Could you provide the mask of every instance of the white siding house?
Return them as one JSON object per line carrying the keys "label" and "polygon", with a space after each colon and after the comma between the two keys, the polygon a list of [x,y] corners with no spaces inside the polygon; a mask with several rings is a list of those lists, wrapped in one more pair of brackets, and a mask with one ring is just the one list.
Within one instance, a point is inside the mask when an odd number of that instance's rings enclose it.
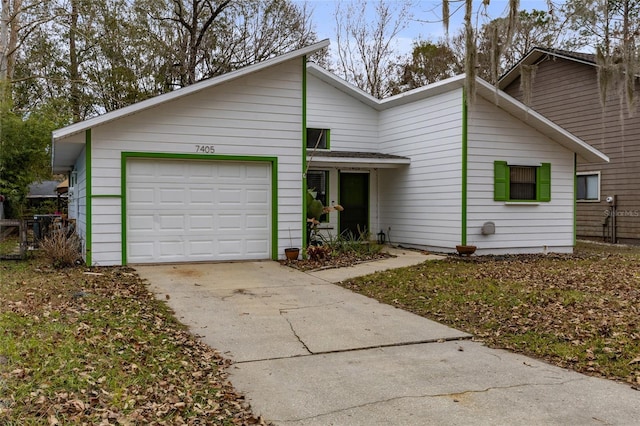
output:
{"label": "white siding house", "polygon": [[[328,45],[327,41],[54,131],[54,171],[70,173],[71,190],[69,212],[84,243],[86,261],[92,265],[282,258],[286,247],[306,245],[306,185],[317,190],[325,205],[342,204],[346,211],[329,213],[320,226],[325,235],[366,233],[372,239],[381,230],[391,243],[452,253],[458,244],[474,244],[485,253],[563,251],[572,249],[574,232],[574,155],[599,162],[607,157],[479,79],[477,101],[466,111],[462,76],[383,100],[374,98],[305,60],[306,56]],[[518,200],[515,178],[498,181],[496,171],[517,167],[550,170],[551,177],[532,183],[536,199]],[[480,229],[488,222],[495,224],[495,232],[484,235]],[[550,201],[539,191],[545,185],[551,189]],[[515,188],[498,196],[497,185]]]}
{"label": "white siding house", "polygon": [[[500,114],[499,108],[487,100],[478,99],[470,113],[469,120],[468,177],[468,212],[467,221],[468,231],[467,240],[469,244],[476,245],[484,251],[493,253],[554,251],[559,252],[571,252],[574,245],[574,152],[556,143],[511,115]],[[518,165],[536,167],[544,163],[551,164],[551,199],[547,202],[513,202],[505,201],[486,203],[494,197],[494,164],[496,160]],[[483,235],[481,229],[485,222],[492,222],[496,230],[495,234]],[[493,129],[498,125],[503,131],[497,135]]]}
{"label": "white siding house", "polygon": [[411,158],[411,166],[398,173],[387,170],[383,172],[381,192],[389,194],[382,210],[381,226],[393,243],[400,242],[409,245],[443,251],[455,250],[455,246],[461,242],[462,137],[462,91],[458,89],[392,107],[384,111],[382,118],[381,144],[387,152]]}

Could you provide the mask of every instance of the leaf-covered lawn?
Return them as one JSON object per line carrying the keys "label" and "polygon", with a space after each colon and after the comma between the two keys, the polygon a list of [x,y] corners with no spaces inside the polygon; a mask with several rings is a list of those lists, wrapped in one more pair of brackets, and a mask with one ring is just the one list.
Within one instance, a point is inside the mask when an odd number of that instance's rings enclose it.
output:
{"label": "leaf-covered lawn", "polygon": [[166,305],[154,299],[138,276],[126,267],[55,270],[47,267],[39,260],[21,262],[3,262],[0,268],[0,424],[14,425],[45,424],[263,424],[262,420],[254,418],[242,396],[236,393],[227,379],[224,369],[227,363],[218,353],[191,336],[183,326],[176,322]]}
{"label": "leaf-covered lawn", "polygon": [[499,347],[545,359],[555,364],[589,374],[627,381],[636,388],[640,388],[640,247],[627,248],[581,243],[574,255],[481,256],[466,258],[452,256],[440,261],[429,261],[417,266],[378,273],[342,283],[345,287],[387,303],[471,333],[492,347]]}

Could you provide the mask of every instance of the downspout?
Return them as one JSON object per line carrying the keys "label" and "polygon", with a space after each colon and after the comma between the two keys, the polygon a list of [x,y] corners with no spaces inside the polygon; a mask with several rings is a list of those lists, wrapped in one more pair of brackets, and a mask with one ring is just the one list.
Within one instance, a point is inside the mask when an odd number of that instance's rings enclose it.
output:
{"label": "downspout", "polygon": [[468,147],[468,127],[467,123],[468,119],[467,94],[463,87],[462,106],[462,142],[461,187],[461,245],[467,245],[467,171],[468,163],[467,165]]}
{"label": "downspout", "polygon": [[85,210],[86,229],[85,244],[85,251],[86,249],[85,260],[87,266],[93,266],[92,259],[92,166],[91,162],[92,156],[92,146],[91,129],[87,129],[85,132]]}
{"label": "downspout", "polygon": [[573,214],[573,247],[575,248],[577,244],[577,153],[574,153],[574,158],[573,171],[574,181]]}
{"label": "downspout", "polygon": [[307,245],[307,233],[306,229],[307,225],[307,211],[306,207],[307,179],[306,173],[307,167],[306,149],[307,145],[307,131],[306,127],[307,121],[307,59],[306,55],[302,57],[302,135],[302,196],[301,200],[302,206],[302,245],[301,249],[304,249]]}

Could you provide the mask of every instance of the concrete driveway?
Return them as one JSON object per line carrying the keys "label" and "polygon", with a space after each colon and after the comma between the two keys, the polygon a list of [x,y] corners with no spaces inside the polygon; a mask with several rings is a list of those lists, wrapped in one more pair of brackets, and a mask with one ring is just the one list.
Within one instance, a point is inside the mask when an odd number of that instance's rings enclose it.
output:
{"label": "concrete driveway", "polygon": [[177,317],[205,342],[231,359],[230,378],[235,387],[246,395],[256,413],[279,425],[330,425],[523,424],[640,424],[640,393],[626,385],[582,375],[522,356],[487,348],[471,339],[467,334],[348,291],[330,283],[378,270],[424,262],[428,257],[416,252],[400,252],[398,258],[337,270],[305,273],[284,267],[275,262],[258,262],[140,266],[136,268],[141,277],[149,281],[150,289],[176,312]]}

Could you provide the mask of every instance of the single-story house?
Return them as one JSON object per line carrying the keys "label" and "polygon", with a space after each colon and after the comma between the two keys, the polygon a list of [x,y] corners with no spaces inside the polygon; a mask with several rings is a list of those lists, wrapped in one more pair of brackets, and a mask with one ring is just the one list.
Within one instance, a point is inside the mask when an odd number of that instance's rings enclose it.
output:
{"label": "single-story house", "polygon": [[324,41],[55,131],[53,135],[53,170],[70,174],[69,211],[84,242],[86,263],[95,265],[283,258],[286,247],[306,245],[306,185],[315,188],[326,205],[342,203],[344,212],[332,212],[320,227],[331,234],[368,229],[373,238],[382,230],[390,243],[454,253],[457,244],[477,245],[479,253],[570,252],[575,244],[575,172],[576,156],[592,161],[608,161],[604,154],[482,80],[477,80],[476,101],[467,109],[462,75],[380,101],[306,60],[307,56],[329,45]]}

